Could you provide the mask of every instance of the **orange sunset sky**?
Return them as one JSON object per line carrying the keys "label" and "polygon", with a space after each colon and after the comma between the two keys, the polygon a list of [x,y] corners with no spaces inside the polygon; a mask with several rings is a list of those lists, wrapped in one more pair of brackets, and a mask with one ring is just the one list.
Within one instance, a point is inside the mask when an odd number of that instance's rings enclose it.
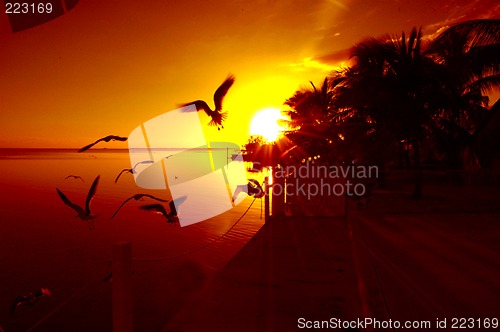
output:
{"label": "orange sunset sky", "polygon": [[[246,141],[252,116],[261,109],[271,107],[284,109],[283,102],[302,86],[308,86],[310,80],[319,84],[328,73],[342,65],[348,65],[349,48],[365,37],[390,33],[400,35],[402,30],[408,31],[414,26],[422,26],[425,35],[431,35],[447,25],[467,19],[500,17],[499,0],[416,1],[398,0],[297,0],[293,1],[261,0],[162,1],[158,0],[81,0],[78,5],[61,17],[31,29],[12,33],[4,9],[0,14],[0,147],[80,147],[108,134],[127,136],[135,127],[156,116],[176,108],[178,104],[204,98],[213,107],[212,94],[229,73],[236,75],[236,81],[226,97],[224,107],[229,113],[224,130],[210,129],[221,140],[228,140],[241,144]],[[99,146],[126,148],[126,142]]]}

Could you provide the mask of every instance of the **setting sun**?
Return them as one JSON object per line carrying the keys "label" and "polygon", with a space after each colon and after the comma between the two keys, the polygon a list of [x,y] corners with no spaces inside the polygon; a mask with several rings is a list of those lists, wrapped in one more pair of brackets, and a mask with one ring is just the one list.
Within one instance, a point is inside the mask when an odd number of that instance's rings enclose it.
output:
{"label": "setting sun", "polygon": [[284,127],[280,125],[279,120],[286,118],[281,114],[280,110],[273,108],[268,108],[258,111],[253,117],[250,126],[250,135],[259,135],[269,142],[274,141],[280,136],[285,129]]}

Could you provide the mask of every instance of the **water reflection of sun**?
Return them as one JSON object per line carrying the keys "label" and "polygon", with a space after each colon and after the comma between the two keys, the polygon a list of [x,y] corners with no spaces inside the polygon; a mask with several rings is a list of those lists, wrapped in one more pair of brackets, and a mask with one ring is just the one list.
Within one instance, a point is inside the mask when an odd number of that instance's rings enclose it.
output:
{"label": "water reflection of sun", "polygon": [[259,135],[263,137],[266,141],[271,142],[276,140],[282,134],[285,129],[278,121],[286,118],[281,114],[280,110],[273,108],[267,108],[257,112],[252,119],[250,127],[250,135]]}

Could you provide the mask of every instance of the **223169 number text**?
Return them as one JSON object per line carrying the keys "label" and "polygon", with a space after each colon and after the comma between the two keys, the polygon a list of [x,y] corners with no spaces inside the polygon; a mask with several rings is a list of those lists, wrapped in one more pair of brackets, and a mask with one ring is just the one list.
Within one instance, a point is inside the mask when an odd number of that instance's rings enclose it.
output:
{"label": "223169 number text", "polygon": [[53,10],[53,6],[51,2],[43,3],[25,2],[21,3],[13,2],[15,3],[5,2],[5,14],[43,14],[45,13],[50,14]]}

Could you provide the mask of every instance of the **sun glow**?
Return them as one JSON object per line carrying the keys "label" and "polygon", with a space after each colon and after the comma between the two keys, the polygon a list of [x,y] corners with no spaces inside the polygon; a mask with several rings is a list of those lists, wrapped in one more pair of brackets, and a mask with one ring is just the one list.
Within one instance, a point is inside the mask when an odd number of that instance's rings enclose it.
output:
{"label": "sun glow", "polygon": [[259,135],[269,142],[275,141],[282,133],[286,129],[278,121],[286,118],[281,114],[280,110],[273,108],[267,108],[257,112],[252,119],[250,127],[250,135]]}

